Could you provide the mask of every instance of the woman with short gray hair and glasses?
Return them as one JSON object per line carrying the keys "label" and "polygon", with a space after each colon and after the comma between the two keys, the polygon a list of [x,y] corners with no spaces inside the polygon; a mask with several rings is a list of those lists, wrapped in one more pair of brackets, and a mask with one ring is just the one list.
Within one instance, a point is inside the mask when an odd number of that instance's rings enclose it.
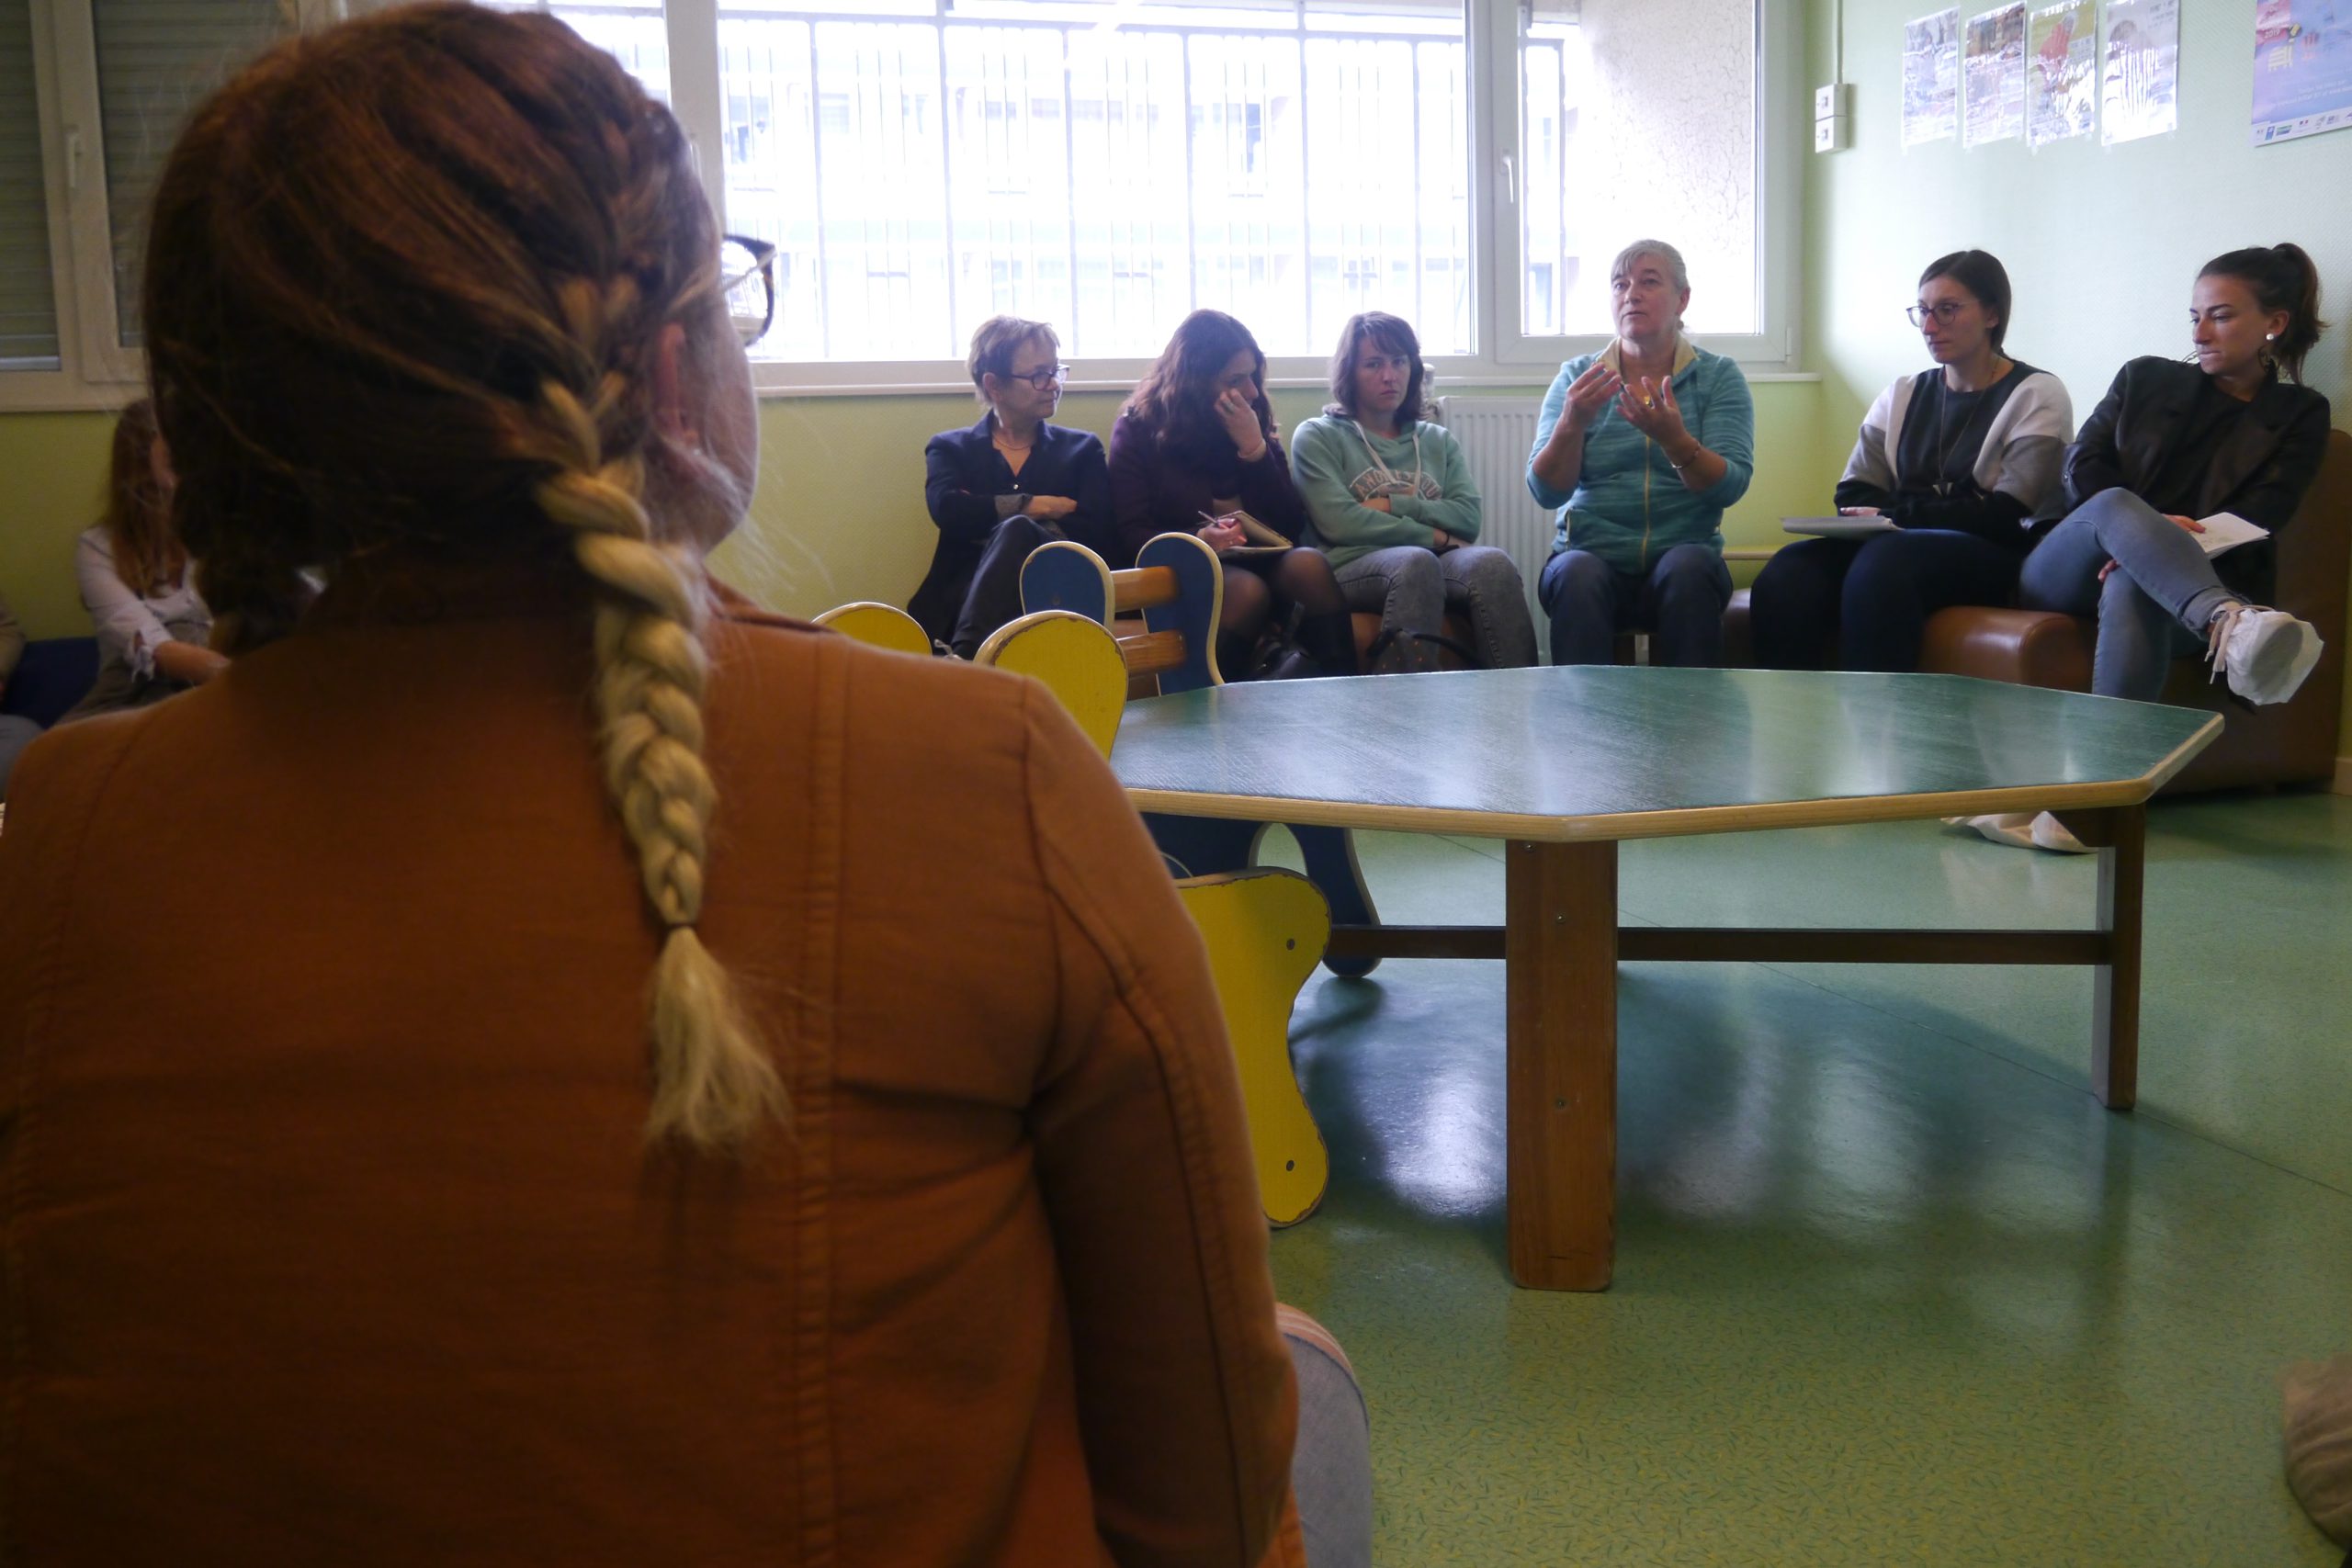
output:
{"label": "woman with short gray hair and glasses", "polygon": [[1102,554],[1110,554],[1111,502],[1105,452],[1098,436],[1051,423],[1068,375],[1054,330],[1046,323],[999,315],[980,324],[972,340],[967,368],[987,412],[975,425],[933,435],[926,448],[925,502],[939,536],[933,561],[908,608],[928,635],[961,658],[971,659],[988,636],[1023,613],[1018,579],[1022,565],[1038,544],[1072,538]]}

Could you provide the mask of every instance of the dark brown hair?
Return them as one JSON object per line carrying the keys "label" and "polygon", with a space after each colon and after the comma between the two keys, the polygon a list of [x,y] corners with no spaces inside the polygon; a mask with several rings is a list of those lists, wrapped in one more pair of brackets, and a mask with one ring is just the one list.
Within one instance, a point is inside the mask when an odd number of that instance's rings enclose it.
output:
{"label": "dark brown hair", "polygon": [[2212,259],[2199,271],[2199,277],[2229,276],[2245,283],[2265,312],[2286,310],[2290,318],[2286,327],[2267,348],[2287,379],[2301,384],[2303,362],[2328,324],[2319,316],[2321,289],[2318,270],[2308,254],[2296,244],[2286,243],[2272,246],[2239,249]]}
{"label": "dark brown hair", "polygon": [[1412,365],[1404,398],[1396,412],[1399,430],[1429,416],[1425,394],[1426,367],[1416,334],[1410,324],[1398,317],[1377,310],[1352,315],[1345,325],[1329,367],[1329,388],[1333,400],[1322,412],[1356,417],[1355,363],[1366,341],[1385,352],[1406,355]]}
{"label": "dark brown hair", "polygon": [[335,577],[360,557],[389,553],[416,572],[489,556],[543,572],[571,570],[594,611],[595,694],[605,777],[639,863],[644,895],[661,934],[649,998],[653,1095],[647,1132],[705,1149],[738,1145],[783,1106],[781,1080],[737,1012],[728,976],[697,936],[715,789],[701,757],[700,582],[643,505],[648,467],[691,477],[705,467],[655,434],[652,363],[672,323],[685,324],[690,362],[728,331],[718,292],[718,236],[677,123],[605,54],[552,18],[442,2],[404,6],[277,45],[195,113],[157,184],[142,300],[158,417],[178,475],[175,512],[227,652],[245,651],[287,631],[301,602],[304,568]]}
{"label": "dark brown hair", "polygon": [[142,398],[123,409],[112,435],[107,509],[104,519],[116,573],[128,589],[143,596],[178,585],[188,556],[171,521],[169,499],[164,492],[154,472],[154,450],[158,436],[155,410],[152,400]]}
{"label": "dark brown hair", "polygon": [[1920,274],[1918,288],[1938,277],[1949,277],[1973,296],[1982,307],[1995,313],[1996,321],[1986,332],[1994,352],[2000,355],[2010,321],[2012,297],[2010,281],[2003,265],[1989,252],[1973,249],[1948,254],[1933,262]]}
{"label": "dark brown hair", "polygon": [[1227,435],[1213,413],[1217,376],[1236,354],[1246,350],[1253,358],[1255,380],[1253,406],[1268,441],[1275,435],[1272,408],[1264,389],[1265,358],[1254,337],[1239,321],[1226,312],[1204,309],[1193,311],[1181,322],[1159,356],[1121,409],[1122,414],[1135,416],[1154,431],[1162,446],[1180,452],[1211,454]]}

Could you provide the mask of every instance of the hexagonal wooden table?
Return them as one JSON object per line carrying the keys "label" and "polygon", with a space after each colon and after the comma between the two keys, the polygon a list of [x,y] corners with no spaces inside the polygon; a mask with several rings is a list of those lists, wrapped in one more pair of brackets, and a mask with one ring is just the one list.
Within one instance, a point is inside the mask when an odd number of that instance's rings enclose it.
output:
{"label": "hexagonal wooden table", "polygon": [[[1187,817],[1477,836],[1509,840],[1502,927],[1335,926],[1331,951],[1344,956],[1501,958],[1506,962],[1509,1232],[1512,1273],[1531,1288],[1605,1289],[1612,1273],[1616,1102],[1616,965],[1622,960],[2076,964],[2094,970],[2094,1090],[2111,1110],[2129,1110],[2135,1093],[2145,800],[2221,731],[2214,714],[1948,676],[1588,667],[1230,684],[1130,705],[1111,761],[1138,809]],[[2095,927],[2057,931],[1619,927],[1616,844],[1633,839],[2022,810],[2054,809],[2098,855]]]}

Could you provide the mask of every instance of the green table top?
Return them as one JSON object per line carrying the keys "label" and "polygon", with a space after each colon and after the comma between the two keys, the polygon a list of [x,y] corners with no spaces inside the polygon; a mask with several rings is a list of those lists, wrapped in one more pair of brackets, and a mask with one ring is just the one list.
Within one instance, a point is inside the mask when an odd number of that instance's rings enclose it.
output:
{"label": "green table top", "polygon": [[1545,840],[1609,840],[2012,810],[2131,805],[2144,800],[2222,730],[2213,714],[1951,676],[1586,667],[1251,682],[1136,702],[1127,707],[1111,761],[1138,808],[1187,815]]}

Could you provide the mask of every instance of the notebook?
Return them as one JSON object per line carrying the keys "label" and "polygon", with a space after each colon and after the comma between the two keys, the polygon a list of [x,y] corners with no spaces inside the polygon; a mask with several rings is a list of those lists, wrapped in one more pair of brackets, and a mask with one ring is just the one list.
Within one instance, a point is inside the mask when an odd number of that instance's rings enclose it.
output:
{"label": "notebook", "polygon": [[1886,517],[1875,515],[1857,516],[1824,516],[1783,518],[1782,525],[1785,532],[1797,535],[1808,535],[1844,539],[1860,539],[1880,534],[1896,531],[1896,525]]}

